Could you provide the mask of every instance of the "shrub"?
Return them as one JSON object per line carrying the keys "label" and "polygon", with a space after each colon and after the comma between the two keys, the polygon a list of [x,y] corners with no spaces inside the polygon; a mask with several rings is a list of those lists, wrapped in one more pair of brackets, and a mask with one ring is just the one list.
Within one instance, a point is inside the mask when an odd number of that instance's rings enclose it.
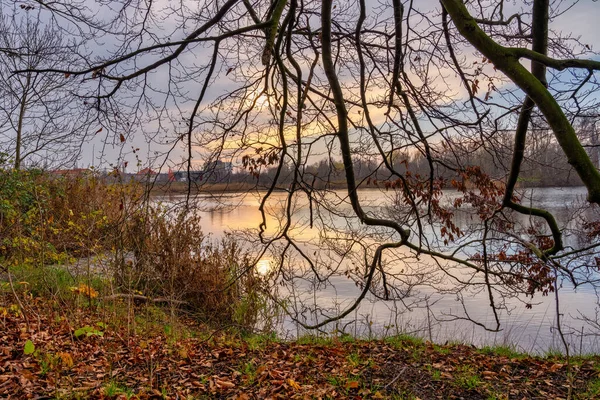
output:
{"label": "shrub", "polygon": [[[70,260],[97,255],[110,261],[102,277],[108,283],[114,282],[120,295],[154,300],[166,304],[184,304],[207,322],[239,326],[247,330],[255,327],[270,305],[261,279],[255,274],[250,256],[231,235],[217,243],[211,242],[201,233],[199,215],[187,210],[168,212],[146,196],[140,184],[111,184],[92,173],[76,177],[59,177],[37,171],[12,171],[0,171],[0,264],[9,267],[14,275],[33,282],[30,288],[34,293],[61,295],[80,283],[90,285],[95,278],[88,271],[76,271],[78,276],[64,275],[65,267],[55,266]],[[88,272],[84,278],[79,272]],[[87,265],[95,263],[88,259]]]}
{"label": "shrub", "polygon": [[197,214],[183,210],[178,212],[168,213],[158,207],[148,207],[144,214],[132,218],[123,241],[133,257],[129,260],[121,259],[115,263],[121,267],[117,269],[118,281],[122,287],[139,291],[155,298],[162,298],[183,302],[190,308],[199,313],[202,320],[221,325],[234,325],[250,331],[256,326],[268,305],[267,297],[264,291],[262,279],[255,274],[249,251],[245,251],[233,237],[227,236],[217,243],[212,242],[202,234],[200,227],[200,219]]}
{"label": "shrub", "polygon": [[124,203],[141,203],[141,189],[133,185],[109,185],[92,173],[76,177],[63,177],[46,174],[38,170],[18,171],[0,171],[0,260],[9,265],[44,265],[61,263],[72,257],[84,257],[110,248],[114,241],[110,237],[114,232],[115,227],[122,224],[124,215]]}

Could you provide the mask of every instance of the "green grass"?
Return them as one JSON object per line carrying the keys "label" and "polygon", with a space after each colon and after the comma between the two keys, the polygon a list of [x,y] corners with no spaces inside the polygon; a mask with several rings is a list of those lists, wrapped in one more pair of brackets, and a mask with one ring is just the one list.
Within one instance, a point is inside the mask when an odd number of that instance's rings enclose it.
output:
{"label": "green grass", "polygon": [[329,346],[334,344],[333,338],[316,335],[304,335],[297,338],[295,342],[302,345],[316,345]]}
{"label": "green grass", "polygon": [[347,333],[340,333],[339,336],[335,336],[333,340],[337,340],[343,343],[354,343],[358,340],[356,338],[351,335]]}
{"label": "green grass", "polygon": [[404,334],[399,335],[391,336],[385,339],[385,342],[388,343],[394,347],[399,348],[403,347],[407,345],[414,346],[421,346],[425,343],[424,339],[415,336]]}
{"label": "green grass", "polygon": [[40,372],[39,372],[42,377],[46,377],[54,368],[55,364],[55,359],[53,355],[49,353],[45,353],[39,357],[38,362],[40,368]]}
{"label": "green grass", "polygon": [[450,348],[446,346],[442,346],[435,344],[433,346],[434,349],[437,353],[447,355],[451,353],[451,352]]}
{"label": "green grass", "polygon": [[436,369],[431,365],[425,365],[426,369],[428,370],[432,377],[433,382],[434,381],[438,381],[441,380],[441,371],[437,369]]}
{"label": "green grass", "polygon": [[257,366],[251,361],[244,363],[239,370],[239,371],[242,375],[243,379],[246,383],[246,384],[250,385],[254,384],[256,378]]}
{"label": "green grass", "polygon": [[338,376],[331,376],[326,379],[328,383],[332,385],[333,386],[338,387],[342,385],[342,381],[340,377]]}
{"label": "green grass", "polygon": [[125,396],[126,399],[130,399],[134,397],[134,392],[130,389],[125,387],[125,386],[113,381],[109,381],[102,389],[103,395],[109,398],[113,398],[117,396]]}
{"label": "green grass", "polygon": [[544,358],[561,358],[561,360],[564,356],[563,351],[559,349],[555,348],[550,348],[544,352]]}
{"label": "green grass", "polygon": [[482,380],[481,379],[472,366],[465,365],[458,368],[455,377],[455,385],[463,389],[470,390],[474,390],[482,384]]}
{"label": "green grass", "polygon": [[502,345],[497,346],[486,346],[480,349],[479,352],[486,355],[498,356],[510,358],[523,358],[528,356],[522,353],[517,352],[513,347]]}
{"label": "green grass", "polygon": [[361,354],[355,353],[357,352],[352,352],[351,354],[346,357],[349,362],[353,367],[357,367],[361,365],[364,361],[360,355]]}
{"label": "green grass", "polygon": [[273,333],[268,334],[260,334],[242,335],[242,339],[247,345],[249,349],[254,350],[260,350],[266,348],[270,344],[277,341],[277,336]]}
{"label": "green grass", "polygon": [[600,398],[600,378],[596,378],[588,383],[586,392],[582,394],[581,399],[588,398],[590,399],[595,398]]}
{"label": "green grass", "polygon": [[159,307],[152,305],[147,305],[139,312],[134,317],[136,333],[143,336],[146,335],[150,335],[156,333],[163,333],[167,334],[164,327],[168,325],[171,327],[166,330],[170,332],[167,336],[174,334],[173,326],[169,324],[169,318],[165,311]]}
{"label": "green grass", "polygon": [[[55,296],[64,298],[74,296],[72,289],[83,283],[100,293],[109,283],[107,279],[96,276],[92,276],[88,278],[84,276],[77,277],[71,274],[66,267],[56,266],[40,266],[18,265],[10,267],[10,272],[13,276],[13,283],[16,289],[22,291],[26,291],[34,296]],[[0,289],[4,292],[11,291],[10,287],[6,282],[2,282]],[[82,300],[86,300],[87,296],[81,295]]]}
{"label": "green grass", "polygon": [[368,368],[372,368],[376,365],[374,365],[374,361],[371,357],[365,358],[364,356],[357,352],[351,352],[346,358],[350,364],[353,368],[363,367]]}
{"label": "green grass", "polygon": [[466,375],[462,376],[459,376],[456,380],[457,385],[465,389],[469,390],[473,390],[480,386],[482,382],[478,375]]}

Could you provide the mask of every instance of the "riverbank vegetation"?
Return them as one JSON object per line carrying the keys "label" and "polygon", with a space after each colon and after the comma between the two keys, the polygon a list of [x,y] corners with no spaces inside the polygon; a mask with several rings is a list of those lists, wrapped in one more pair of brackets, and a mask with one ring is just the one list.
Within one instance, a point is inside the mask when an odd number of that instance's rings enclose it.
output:
{"label": "riverbank vegetation", "polygon": [[214,321],[237,326],[241,329],[253,329],[262,311],[268,309],[267,300],[259,279],[248,271],[252,269],[251,255],[232,237],[228,236],[217,242],[205,237],[200,230],[199,219],[193,210],[171,210],[159,203],[150,201],[140,184],[133,182],[126,185],[109,185],[93,176],[57,177],[36,171],[2,171],[0,178],[0,262],[4,284],[14,291],[18,282],[37,281],[30,293],[61,299],[74,291],[84,293],[91,301],[95,298],[146,301],[184,307],[207,322]]}
{"label": "riverbank vegetation", "polygon": [[93,177],[57,178],[35,171],[3,172],[1,182],[0,324],[2,328],[0,363],[0,395],[15,398],[42,396],[60,399],[95,398],[113,399],[150,398],[394,398],[398,399],[441,398],[507,399],[512,398],[593,398],[600,395],[600,357],[566,357],[554,353],[540,358],[518,353],[507,347],[477,349],[463,344],[437,345],[412,336],[394,336],[361,341],[338,333],[302,338],[290,342],[278,339],[274,329],[281,311],[271,302],[262,277],[254,272],[251,257],[231,236],[215,244],[202,235],[197,217],[191,210],[185,215],[148,202],[140,185],[108,185]]}

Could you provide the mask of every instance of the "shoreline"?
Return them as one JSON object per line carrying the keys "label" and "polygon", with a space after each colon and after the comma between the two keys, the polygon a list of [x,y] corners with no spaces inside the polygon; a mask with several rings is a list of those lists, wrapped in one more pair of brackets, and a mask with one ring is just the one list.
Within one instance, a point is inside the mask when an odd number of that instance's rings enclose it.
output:
{"label": "shoreline", "polygon": [[[190,192],[193,194],[212,194],[225,193],[248,192],[254,191],[258,192],[270,190],[270,186],[264,185],[253,184],[242,182],[227,183],[203,184],[200,187],[193,185]],[[184,182],[173,182],[169,183],[161,183],[147,184],[146,187],[149,187],[151,194],[160,195],[178,195],[187,194],[188,190],[188,185]],[[324,185],[319,185],[312,189],[316,191],[327,190],[346,190],[347,188],[344,182],[332,182],[326,186]],[[582,185],[574,186],[520,186],[516,190],[561,188],[565,189],[582,188],[586,187]],[[356,189],[360,191],[369,190],[375,190],[388,191],[384,185],[378,186],[362,184]],[[275,192],[284,192],[288,191],[288,187],[283,187],[279,186],[274,189]],[[457,191],[454,187],[443,188],[442,191]]]}

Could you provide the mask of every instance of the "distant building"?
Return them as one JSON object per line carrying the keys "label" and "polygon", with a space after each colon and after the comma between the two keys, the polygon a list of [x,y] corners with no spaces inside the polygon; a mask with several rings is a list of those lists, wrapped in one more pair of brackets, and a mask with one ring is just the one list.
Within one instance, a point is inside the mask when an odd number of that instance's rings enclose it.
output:
{"label": "distant building", "polygon": [[[177,182],[187,182],[188,180],[188,172],[186,171],[178,171],[173,173],[172,172],[173,178],[173,180]],[[203,180],[204,175],[204,171],[190,171],[189,175],[192,182],[199,183]]]}
{"label": "distant building", "polygon": [[233,166],[231,162],[226,162],[219,160],[207,162],[204,167],[204,171],[207,181],[214,182],[223,182],[229,180],[233,171]]}
{"label": "distant building", "polygon": [[148,167],[149,168],[145,168],[139,171],[136,175],[141,176],[150,176],[158,174],[150,168]]}
{"label": "distant building", "polygon": [[141,170],[137,173],[131,176],[133,179],[139,182],[150,182],[163,183],[169,181],[169,174],[165,173],[159,173],[155,171],[148,167]]}

